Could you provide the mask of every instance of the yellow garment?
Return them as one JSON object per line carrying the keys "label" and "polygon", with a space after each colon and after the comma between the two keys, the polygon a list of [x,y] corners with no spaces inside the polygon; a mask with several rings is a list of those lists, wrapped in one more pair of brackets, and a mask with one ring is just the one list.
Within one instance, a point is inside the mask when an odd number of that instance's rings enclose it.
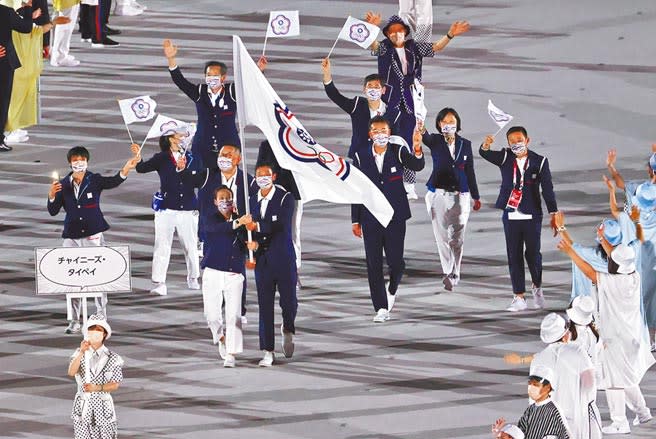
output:
{"label": "yellow garment", "polygon": [[0,4],[12,8],[16,10],[22,7],[22,0],[0,0]]}
{"label": "yellow garment", "polygon": [[7,124],[4,131],[12,131],[37,124],[38,110],[38,80],[43,68],[42,52],[43,38],[43,31],[41,27],[34,27],[30,34],[24,34],[12,31],[12,39],[18,56],[22,65],[19,69],[15,70]]}
{"label": "yellow garment", "polygon": [[80,0],[53,0],[53,4],[54,10],[58,11],[62,11],[70,8],[76,4],[80,3]]}

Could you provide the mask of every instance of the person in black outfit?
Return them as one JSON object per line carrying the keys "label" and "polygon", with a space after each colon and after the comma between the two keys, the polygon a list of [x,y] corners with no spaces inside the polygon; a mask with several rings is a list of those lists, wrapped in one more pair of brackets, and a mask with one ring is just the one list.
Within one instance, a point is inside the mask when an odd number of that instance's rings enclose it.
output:
{"label": "person in black outfit", "polygon": [[[14,71],[19,68],[21,64],[13,44],[12,37],[12,31],[16,31],[22,33],[31,33],[33,24],[33,13],[31,0],[21,9],[23,16],[19,15],[14,9],[0,5],[0,152],[7,152],[13,149],[5,143],[4,128],[7,122],[9,107],[11,96],[13,83]],[[35,14],[37,19],[41,14],[38,9]]]}

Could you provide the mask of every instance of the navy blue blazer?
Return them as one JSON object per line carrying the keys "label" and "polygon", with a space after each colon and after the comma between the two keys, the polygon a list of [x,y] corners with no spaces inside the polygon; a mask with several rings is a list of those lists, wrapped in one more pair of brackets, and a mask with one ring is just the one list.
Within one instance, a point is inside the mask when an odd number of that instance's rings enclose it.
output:
{"label": "navy blue blazer", "polygon": [[[175,160],[171,151],[157,153],[146,162],[142,161],[137,164],[136,169],[137,173],[146,173],[156,171],[160,179],[160,191],[164,198],[160,209],[183,210],[198,210],[198,203],[194,187],[191,183],[184,181],[182,172],[177,172]],[[187,161],[187,168],[191,166],[194,160],[191,152],[187,151],[185,154]]]}
{"label": "navy blue blazer", "polygon": [[260,260],[264,259],[267,266],[275,268],[279,267],[281,272],[288,273],[290,265],[295,267],[296,259],[292,238],[292,219],[295,206],[295,201],[292,195],[280,186],[275,185],[275,190],[272,198],[268,203],[264,217],[261,216],[261,204],[258,200],[258,193],[253,194],[250,198],[250,204],[252,219],[259,224],[259,231],[253,232],[253,239],[257,241],[259,246],[255,254],[259,266]]}
{"label": "navy blue blazer", "polygon": [[[371,117],[367,99],[363,96],[357,96],[353,98],[347,98],[339,92],[333,81],[324,85],[325,92],[329,98],[350,116],[352,125],[352,135],[347,157],[353,159],[357,146],[366,144],[369,138],[369,124]],[[383,116],[388,120],[393,133],[398,132],[398,122],[400,115],[399,111],[388,108]]]}
{"label": "navy blue blazer", "polygon": [[455,160],[451,155],[449,148],[442,134],[430,134],[426,131],[422,137],[424,144],[430,149],[433,165],[433,170],[429,179],[426,185],[430,191],[437,188],[452,192],[469,192],[474,200],[480,199],[476,180],[471,143],[468,139],[463,138],[456,134],[455,143]]}
{"label": "navy blue blazer", "polygon": [[216,106],[213,106],[208,94],[208,84],[193,84],[184,77],[178,66],[170,72],[173,82],[196,104],[197,118],[197,126],[192,145],[192,151],[199,161],[198,168],[213,166],[216,159],[216,152],[226,143],[241,145],[235,120],[237,109],[234,84],[230,83],[224,84],[222,93],[216,102]]}
{"label": "navy blue blazer", "polygon": [[414,84],[415,77],[421,82],[423,57],[434,57],[432,43],[421,43],[411,39],[406,41],[404,47],[408,67],[406,76],[403,74],[401,61],[390,39],[386,38],[379,43],[378,49],[371,53],[378,57],[378,74],[385,80],[386,91],[383,97],[389,108],[401,110],[414,116],[414,105],[410,86]]}
{"label": "navy blue blazer", "polygon": [[[191,170],[187,170],[182,173],[185,181],[191,182],[192,186],[199,188],[198,194],[198,198],[200,210],[200,218],[201,226],[204,222],[204,218],[217,212],[217,208],[214,202],[214,190],[222,185],[221,171],[217,168],[207,168],[201,171]],[[245,214],[246,204],[246,196],[243,189],[243,171],[239,167],[234,184],[236,187],[231,188],[233,191],[233,199],[236,198],[237,213],[240,217]],[[249,185],[249,196],[257,191],[257,186],[252,176],[248,173],[247,177]]]}
{"label": "navy blue blazer", "polygon": [[[366,175],[384,195],[391,205],[394,211],[393,220],[406,220],[412,217],[406,191],[403,184],[403,167],[416,171],[421,171],[425,164],[424,156],[417,158],[407,147],[389,143],[384,157],[382,174],[378,172],[373,153],[373,143],[369,140],[368,146],[361,149],[356,153],[352,164]],[[362,204],[354,204],[351,209],[352,223],[361,223],[365,221],[377,221],[373,215]]]}
{"label": "navy blue blazer", "polygon": [[[522,198],[518,210],[524,214],[542,215],[542,209],[540,193],[540,188],[549,213],[554,213],[558,211],[548,159],[528,149],[528,167],[525,172],[524,184]],[[502,178],[499,195],[495,204],[496,208],[506,210],[506,206],[513,187],[513,173],[515,157],[509,147],[499,151],[488,150],[484,151],[482,147],[478,149],[481,157],[500,168]],[[517,169],[516,183],[518,188],[520,178],[519,169]]]}
{"label": "navy blue blazer", "polygon": [[76,199],[71,179],[72,172],[59,181],[62,185],[62,190],[57,193],[53,201],[48,200],[47,207],[51,216],[57,215],[63,206],[66,213],[62,238],[78,239],[91,236],[109,229],[109,225],[105,220],[100,207],[100,195],[103,190],[115,188],[125,180],[120,176],[120,172],[111,177],[107,177],[87,171],[84,176],[80,186],[79,195]]}
{"label": "navy blue blazer", "polygon": [[[201,264],[201,268],[211,268],[220,271],[238,273],[245,273],[245,258],[246,250],[243,226],[233,230],[233,221],[227,221],[224,216],[215,210],[213,214],[207,216],[204,226],[205,230],[204,245],[203,250],[204,254]],[[237,215],[233,215],[233,220],[237,219]]]}
{"label": "navy blue blazer", "polygon": [[6,55],[0,59],[0,70],[11,71],[15,70],[21,67],[21,63],[14,46],[12,36],[12,31],[23,33],[30,33],[33,27],[32,10],[32,6],[25,6],[20,9],[22,16],[17,13],[14,9],[0,4],[0,45],[5,47]]}

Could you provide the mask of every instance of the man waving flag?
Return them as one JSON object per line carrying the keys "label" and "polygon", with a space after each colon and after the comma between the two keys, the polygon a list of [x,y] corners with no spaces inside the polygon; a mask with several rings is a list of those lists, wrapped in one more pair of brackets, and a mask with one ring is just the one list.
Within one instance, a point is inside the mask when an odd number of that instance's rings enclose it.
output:
{"label": "man waving flag", "polygon": [[343,158],[320,145],[311,136],[292,112],[278,96],[252,59],[239,37],[233,35],[233,50],[238,117],[242,127],[249,125],[257,126],[265,135],[280,166],[291,171],[295,179],[303,202],[318,199],[341,204],[364,204],[384,227],[388,224],[393,214],[393,209],[383,194],[367,177]]}

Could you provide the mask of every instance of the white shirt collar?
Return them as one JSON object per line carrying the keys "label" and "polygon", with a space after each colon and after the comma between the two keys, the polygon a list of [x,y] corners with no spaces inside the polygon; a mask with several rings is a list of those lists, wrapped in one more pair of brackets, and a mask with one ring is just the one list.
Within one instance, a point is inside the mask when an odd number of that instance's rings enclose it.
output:
{"label": "white shirt collar", "polygon": [[109,355],[109,350],[104,344],[96,351],[94,351],[92,347],[91,350],[93,356],[94,353],[98,353],[100,356],[105,355]]}
{"label": "white shirt collar", "polygon": [[381,98],[379,108],[374,110],[370,108],[370,114],[372,118],[377,115],[384,115],[386,112],[386,107],[385,103],[384,103]]}
{"label": "white shirt collar", "polygon": [[272,188],[265,198],[263,195],[262,197],[261,188],[258,192],[258,202],[260,202],[263,200],[269,201],[272,199],[276,189],[275,184],[274,184]]}
{"label": "white shirt collar", "polygon": [[539,407],[547,404],[552,401],[551,396],[550,394],[547,398],[540,402],[536,402],[534,403],[536,407]]}

